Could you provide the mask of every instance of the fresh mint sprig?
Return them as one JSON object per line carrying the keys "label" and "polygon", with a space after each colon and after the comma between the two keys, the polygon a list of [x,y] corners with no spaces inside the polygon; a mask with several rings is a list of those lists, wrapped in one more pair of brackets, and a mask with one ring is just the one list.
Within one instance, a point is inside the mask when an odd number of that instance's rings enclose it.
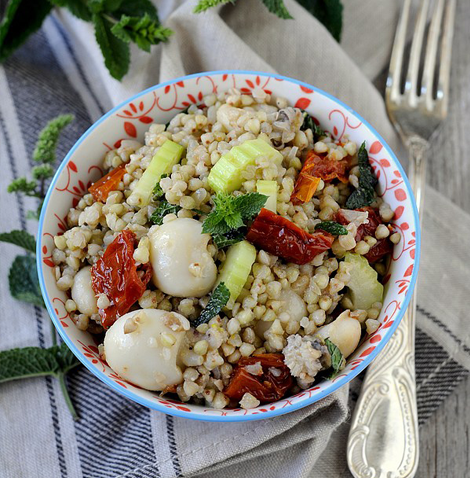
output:
{"label": "fresh mint sprig", "polygon": [[325,378],[332,379],[338,374],[338,372],[344,368],[345,360],[339,348],[330,340],[326,338],[325,343],[331,358],[331,368],[332,370],[330,375]]}
{"label": "fresh mint sprig", "polygon": [[212,318],[219,314],[222,309],[228,302],[230,298],[230,292],[226,285],[222,282],[220,282],[211,295],[209,301],[206,306],[202,311],[200,315],[192,324],[195,328],[204,323],[208,323]]}

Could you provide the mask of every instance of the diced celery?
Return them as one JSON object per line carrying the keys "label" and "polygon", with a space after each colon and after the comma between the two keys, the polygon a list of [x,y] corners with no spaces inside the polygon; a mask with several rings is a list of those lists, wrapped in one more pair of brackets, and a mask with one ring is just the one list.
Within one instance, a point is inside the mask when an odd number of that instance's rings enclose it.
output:
{"label": "diced celery", "polygon": [[262,139],[244,141],[241,145],[233,147],[228,153],[223,155],[211,170],[208,178],[209,186],[218,193],[228,193],[240,188],[243,182],[242,172],[250,165],[254,165],[258,157],[265,156],[271,161],[277,165],[281,164],[283,157],[281,153],[273,148]]}
{"label": "diced celery", "polygon": [[350,272],[350,280],[347,285],[349,289],[347,295],[353,303],[353,309],[359,309],[366,310],[372,307],[375,302],[382,302],[384,290],[383,286],[378,280],[378,273],[369,264],[366,258],[354,253],[345,253],[345,262],[352,264],[353,268]]}
{"label": "diced celery", "polygon": [[184,147],[170,140],[166,140],[158,150],[140,179],[128,200],[129,205],[142,207],[146,206],[150,201],[153,189],[163,174],[170,173],[173,166],[179,162],[184,151]]}
{"label": "diced celery", "polygon": [[218,283],[223,282],[229,290],[231,294],[230,298],[226,306],[228,309],[232,309],[234,304],[247,280],[254,262],[255,262],[257,253],[255,247],[247,241],[242,241],[229,247],[227,251],[226,258],[222,265],[217,282]]}
{"label": "diced celery", "polygon": [[258,180],[256,184],[256,188],[258,193],[268,196],[268,199],[264,207],[270,210],[275,213],[277,212],[277,197],[278,185],[276,181],[266,180]]}

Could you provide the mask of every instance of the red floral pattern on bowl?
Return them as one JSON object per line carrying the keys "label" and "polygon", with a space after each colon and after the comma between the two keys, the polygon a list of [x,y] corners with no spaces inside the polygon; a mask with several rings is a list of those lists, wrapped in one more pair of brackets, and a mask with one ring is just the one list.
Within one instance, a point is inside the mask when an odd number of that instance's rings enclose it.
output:
{"label": "red floral pattern on bowl", "polygon": [[[328,395],[349,381],[367,366],[389,340],[404,312],[416,279],[419,254],[419,227],[414,199],[404,173],[395,156],[376,132],[361,118],[348,107],[329,95],[309,85],[288,78],[262,73],[232,71],[207,73],[189,76],[150,88],[114,109],[91,127],[74,146],[62,163],[48,191],[40,222],[38,242],[38,270],[41,286],[48,310],[58,331],[75,354],[95,375],[118,392],[139,403],[162,412],[189,418],[217,421],[238,421],[258,419],[283,414],[306,406]],[[114,373],[100,357],[93,336],[75,327],[65,309],[66,294],[57,288],[53,274],[54,265],[50,257],[54,247],[53,236],[64,232],[67,227],[66,218],[69,208],[76,205],[91,183],[102,176],[102,158],[108,150],[118,147],[123,139],[142,139],[151,122],[166,123],[176,114],[192,104],[202,104],[204,95],[224,91],[235,87],[247,95],[262,89],[266,93],[286,98],[293,105],[306,110],[324,127],[340,139],[346,134],[357,143],[366,141],[371,161],[379,180],[379,191],[395,212],[393,228],[401,233],[403,240],[395,247],[389,272],[386,277],[386,290],[383,308],[379,318],[381,325],[377,331],[365,339],[348,361],[345,369],[333,381],[322,381],[305,391],[270,404],[265,404],[251,410],[233,409],[217,410],[164,398],[126,382]]]}

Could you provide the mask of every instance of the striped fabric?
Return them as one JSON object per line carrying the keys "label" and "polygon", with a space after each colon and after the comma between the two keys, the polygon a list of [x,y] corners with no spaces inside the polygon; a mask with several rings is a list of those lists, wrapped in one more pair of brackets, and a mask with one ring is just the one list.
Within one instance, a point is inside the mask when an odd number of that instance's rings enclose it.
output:
{"label": "striped fabric", "polygon": [[[246,432],[236,431],[249,440],[258,433],[271,437],[264,442],[253,439],[254,446],[241,453],[228,459],[217,445],[227,448],[235,428],[191,424],[194,428],[194,444],[187,433],[190,426],[184,420],[158,414],[131,402],[110,390],[82,367],[69,375],[69,388],[80,419],[73,423],[64,403],[57,383],[49,377],[2,385],[0,397],[0,474],[1,478],[34,477],[106,478],[117,477],[142,478],[193,476],[200,470],[202,476],[247,476],[251,474],[261,477],[308,476],[316,460],[330,470],[345,470],[345,464],[333,453],[334,445],[318,459],[326,444],[316,447],[317,457],[306,457],[314,440],[311,429],[329,420],[330,433],[346,418],[346,408],[335,416],[331,407],[341,408],[341,401],[325,401],[324,409],[312,418],[306,412],[290,424],[287,419],[254,425]],[[24,229],[34,233],[36,223],[26,219],[27,210],[36,208],[33,200],[6,194],[6,186],[11,180],[28,172],[32,164],[31,157],[37,135],[48,119],[62,113],[73,113],[76,119],[64,132],[59,146],[58,157],[63,157],[85,129],[111,106],[112,101],[103,91],[103,86],[90,81],[82,55],[62,24],[54,17],[47,20],[45,27],[0,68],[0,163],[2,167],[0,182],[1,230]],[[466,375],[470,361],[470,347],[443,318],[435,316],[428,307],[428,301],[423,299],[419,306],[420,324],[416,338],[417,355],[416,366],[420,425],[425,422]],[[0,279],[0,349],[29,345],[50,346],[49,319],[42,309],[15,302],[10,296],[5,281],[14,251],[13,246],[1,245]],[[197,462],[200,432],[214,433],[214,442],[205,446],[209,469]],[[362,381],[359,377],[351,386],[349,403],[353,407]],[[343,443],[348,424],[342,425],[330,443]],[[325,473],[316,472],[314,476],[344,476]],[[440,200],[431,193],[431,200]]]}

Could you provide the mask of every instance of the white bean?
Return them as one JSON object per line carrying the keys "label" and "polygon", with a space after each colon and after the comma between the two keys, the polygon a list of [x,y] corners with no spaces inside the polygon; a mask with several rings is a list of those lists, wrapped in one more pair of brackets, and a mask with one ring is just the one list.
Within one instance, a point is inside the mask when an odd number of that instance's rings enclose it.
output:
{"label": "white bean", "polygon": [[75,276],[73,285],[71,291],[72,298],[80,312],[89,316],[98,312],[97,304],[97,300],[91,285],[91,266],[88,266],[81,269]]}

